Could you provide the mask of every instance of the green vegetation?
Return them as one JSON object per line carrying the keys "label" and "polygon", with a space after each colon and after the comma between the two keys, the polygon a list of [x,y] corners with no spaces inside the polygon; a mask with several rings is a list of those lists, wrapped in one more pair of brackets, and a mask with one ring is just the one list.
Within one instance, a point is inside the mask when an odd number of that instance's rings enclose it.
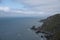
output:
{"label": "green vegetation", "polygon": [[50,40],[60,40],[60,14],[56,14],[56,15],[51,16],[46,19],[40,21],[43,21],[43,24],[41,29],[44,31],[47,31],[55,34],[53,36]]}

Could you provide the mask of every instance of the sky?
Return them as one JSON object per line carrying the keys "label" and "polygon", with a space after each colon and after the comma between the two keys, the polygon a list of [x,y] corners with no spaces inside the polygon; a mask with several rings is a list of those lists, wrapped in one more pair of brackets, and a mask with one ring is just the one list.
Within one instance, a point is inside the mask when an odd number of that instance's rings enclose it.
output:
{"label": "sky", "polygon": [[60,13],[60,0],[0,0],[0,17],[11,17],[9,16],[14,17],[30,17],[37,16],[35,17],[40,16],[46,16],[56,14],[56,13]]}

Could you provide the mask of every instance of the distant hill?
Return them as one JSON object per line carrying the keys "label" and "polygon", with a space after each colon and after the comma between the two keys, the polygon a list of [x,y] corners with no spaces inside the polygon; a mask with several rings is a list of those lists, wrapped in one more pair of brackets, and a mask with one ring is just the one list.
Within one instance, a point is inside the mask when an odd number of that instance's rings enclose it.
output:
{"label": "distant hill", "polygon": [[60,40],[60,14],[56,14],[56,15],[51,16],[46,19],[40,21],[44,23],[43,24],[41,28],[43,31],[46,31],[54,33],[54,36],[49,40]]}

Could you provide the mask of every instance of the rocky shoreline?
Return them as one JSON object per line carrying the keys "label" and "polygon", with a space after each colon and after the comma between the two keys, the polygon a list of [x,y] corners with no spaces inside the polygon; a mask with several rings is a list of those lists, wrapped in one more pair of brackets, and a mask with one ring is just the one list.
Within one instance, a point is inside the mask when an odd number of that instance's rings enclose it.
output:
{"label": "rocky shoreline", "polygon": [[37,28],[35,28],[35,25],[34,27],[33,25],[31,29],[36,31],[36,33],[44,33],[46,38],[48,39],[46,40],[60,40],[60,14],[54,14],[56,15],[51,16],[46,19],[41,20],[40,22],[43,22],[42,26]]}

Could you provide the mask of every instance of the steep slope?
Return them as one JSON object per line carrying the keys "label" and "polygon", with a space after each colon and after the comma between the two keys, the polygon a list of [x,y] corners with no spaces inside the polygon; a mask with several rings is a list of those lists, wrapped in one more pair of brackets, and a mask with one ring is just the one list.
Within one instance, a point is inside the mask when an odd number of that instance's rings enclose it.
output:
{"label": "steep slope", "polygon": [[40,21],[44,22],[43,23],[42,27],[40,28],[44,31],[47,31],[55,34],[54,35],[51,39],[52,40],[60,40],[60,14],[56,14],[56,15],[51,16],[46,19]]}

